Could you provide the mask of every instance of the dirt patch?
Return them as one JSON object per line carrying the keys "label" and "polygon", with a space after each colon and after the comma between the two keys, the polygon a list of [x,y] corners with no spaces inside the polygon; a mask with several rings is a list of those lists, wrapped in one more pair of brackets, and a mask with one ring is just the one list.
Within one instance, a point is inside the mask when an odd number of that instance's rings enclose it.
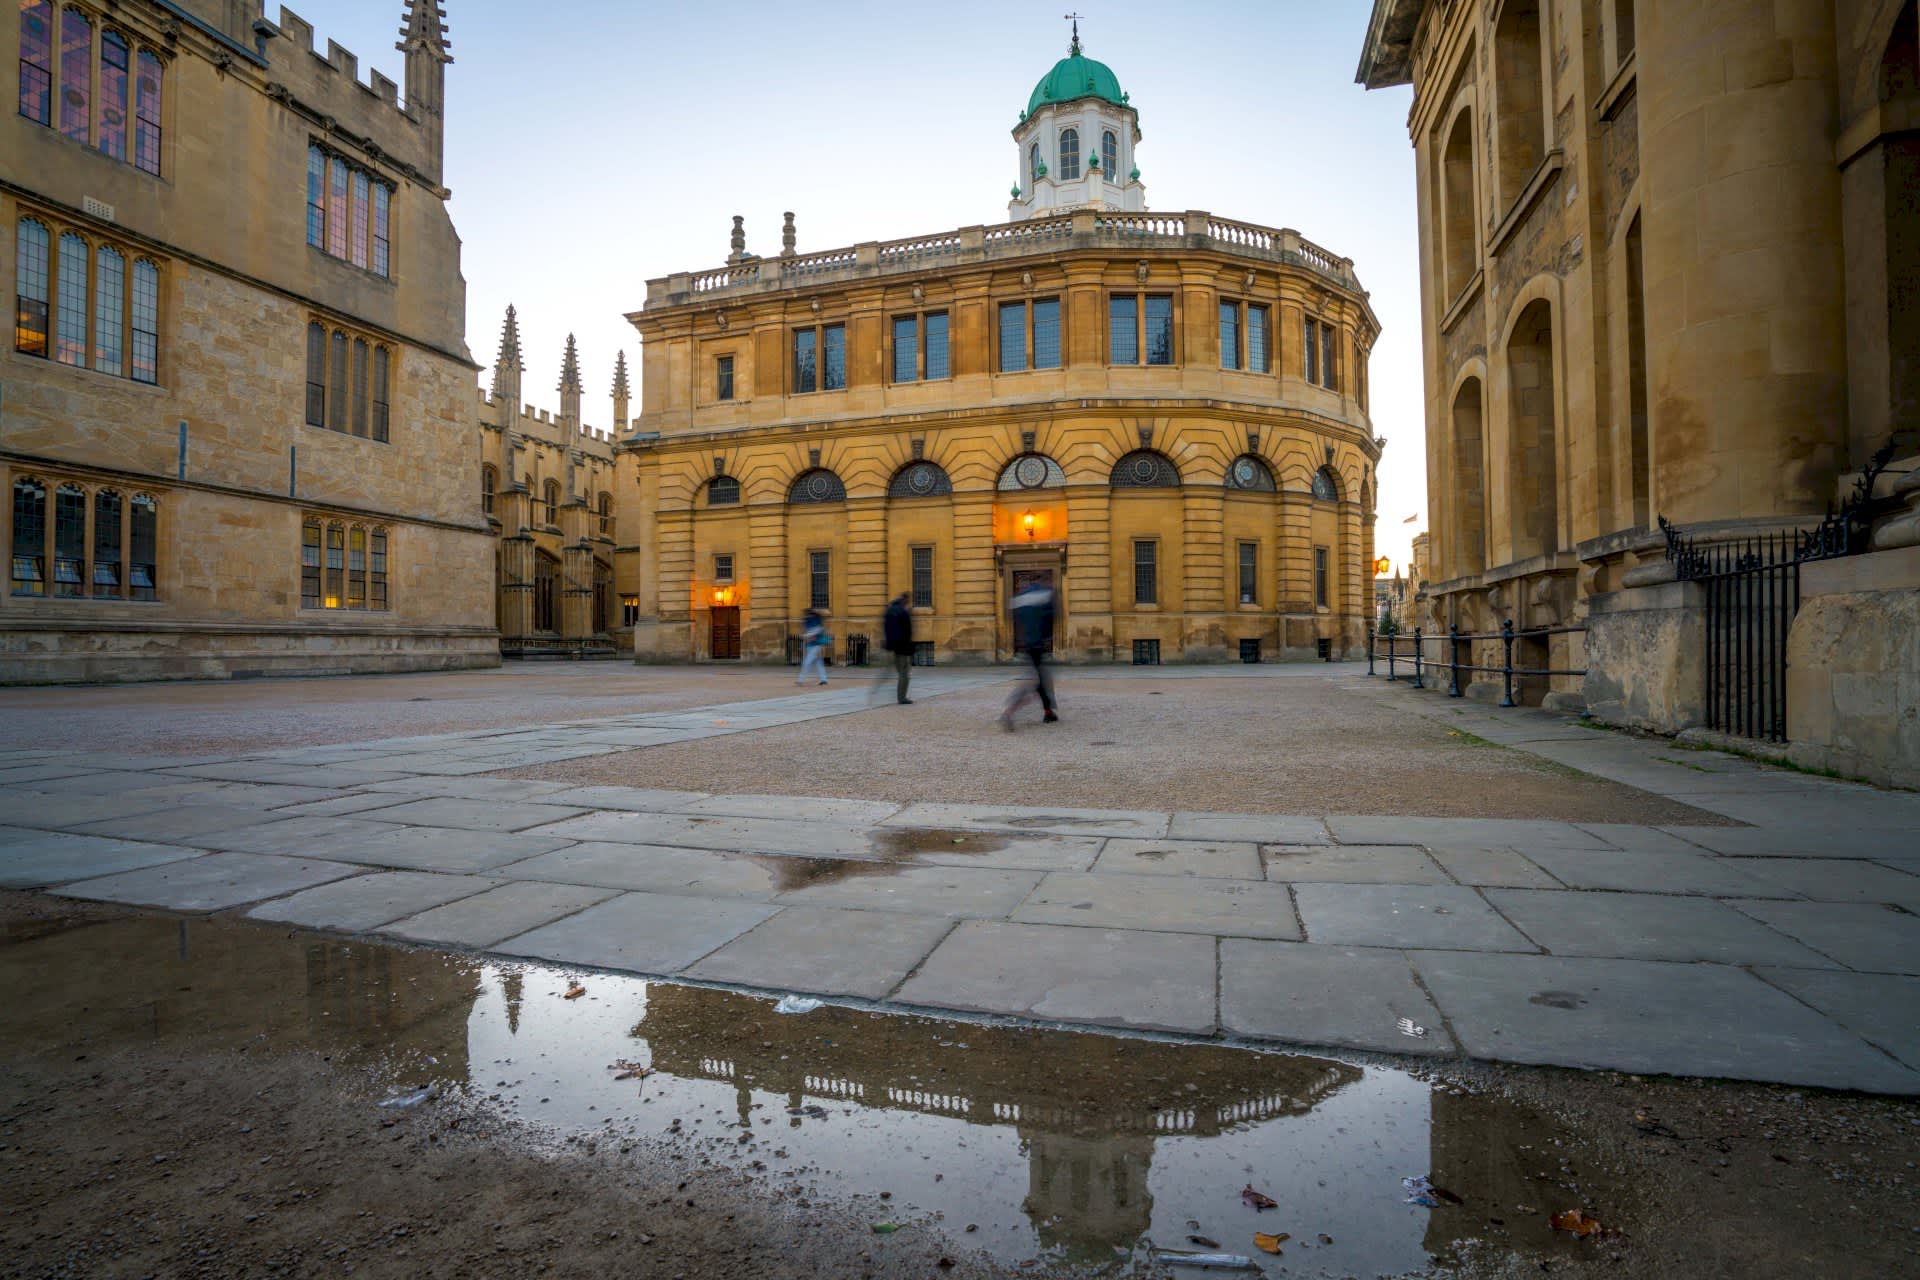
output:
{"label": "dirt patch", "polygon": [[1078,678],[1068,669],[1057,678],[1062,720],[1044,725],[1033,714],[1008,735],[997,720],[1009,687],[1001,684],[834,719],[515,770],[511,776],[596,784],[629,784],[639,776],[650,786],[716,792],[819,795],[886,800],[1294,814],[1381,814],[1722,825],[1722,817],[1478,740],[1342,690],[1335,681],[1313,678]]}

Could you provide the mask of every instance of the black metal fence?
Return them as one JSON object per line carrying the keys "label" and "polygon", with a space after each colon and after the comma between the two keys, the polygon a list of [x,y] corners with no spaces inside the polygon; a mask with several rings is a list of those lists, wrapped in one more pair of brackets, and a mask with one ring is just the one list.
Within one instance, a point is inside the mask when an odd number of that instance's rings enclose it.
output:
{"label": "black metal fence", "polygon": [[[1585,634],[1585,625],[1517,630],[1511,619],[1505,619],[1499,632],[1464,633],[1452,626],[1444,636],[1446,662],[1437,663],[1427,659],[1425,630],[1417,627],[1412,634],[1368,632],[1368,675],[1375,676],[1379,645],[1384,642],[1388,681],[1400,680],[1399,664],[1410,665],[1410,688],[1426,689],[1429,673],[1447,672],[1447,697],[1464,697],[1463,673],[1496,673],[1502,676],[1503,694],[1498,706],[1507,707],[1520,705],[1515,695],[1515,681],[1531,678],[1584,677],[1585,669],[1515,665],[1515,645],[1546,643],[1552,635]],[[1462,661],[1463,644],[1467,655],[1471,659],[1473,642],[1499,640],[1502,646],[1500,666]]]}

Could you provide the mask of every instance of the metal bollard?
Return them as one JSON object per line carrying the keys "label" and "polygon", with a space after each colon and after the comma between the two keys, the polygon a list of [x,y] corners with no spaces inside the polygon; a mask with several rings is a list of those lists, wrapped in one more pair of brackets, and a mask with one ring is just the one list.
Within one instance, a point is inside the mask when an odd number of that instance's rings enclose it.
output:
{"label": "metal bollard", "polygon": [[1387,678],[1390,683],[1398,679],[1395,668],[1395,660],[1397,656],[1397,633],[1386,636],[1388,647],[1388,664],[1389,672]]}
{"label": "metal bollard", "polygon": [[1417,626],[1414,633],[1415,650],[1414,655],[1414,675],[1411,688],[1418,690],[1425,689],[1423,677],[1423,629]]}
{"label": "metal bollard", "polygon": [[1502,621],[1504,697],[1498,706],[1509,708],[1516,706],[1513,694],[1513,657],[1514,631],[1511,618]]}
{"label": "metal bollard", "polygon": [[1370,629],[1368,636],[1367,654],[1368,668],[1368,674],[1371,678],[1376,674],[1374,669],[1377,632]]}
{"label": "metal bollard", "polygon": [[1460,639],[1457,624],[1450,624],[1449,631],[1450,683],[1446,696],[1457,698],[1463,696],[1460,680],[1461,669],[1459,658]]}

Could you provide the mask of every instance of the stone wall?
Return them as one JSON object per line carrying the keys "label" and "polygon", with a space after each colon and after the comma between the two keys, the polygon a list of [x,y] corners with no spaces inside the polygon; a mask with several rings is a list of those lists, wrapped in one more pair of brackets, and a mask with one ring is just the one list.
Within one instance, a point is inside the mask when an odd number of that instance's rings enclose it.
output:
{"label": "stone wall", "polygon": [[1787,689],[1792,761],[1892,785],[1920,788],[1920,546],[1909,546],[1805,566],[1802,571],[1802,604],[1789,635]]}

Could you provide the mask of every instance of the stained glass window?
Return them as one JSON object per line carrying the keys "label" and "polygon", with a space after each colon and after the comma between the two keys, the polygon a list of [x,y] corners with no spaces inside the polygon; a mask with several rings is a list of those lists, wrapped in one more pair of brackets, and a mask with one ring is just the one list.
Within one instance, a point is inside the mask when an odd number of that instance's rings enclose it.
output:
{"label": "stained glass window", "polygon": [[1026,305],[1023,301],[999,304],[999,353],[998,368],[1000,372],[1024,371],[1027,367],[1026,350]]}
{"label": "stained glass window", "polygon": [[1115,295],[1109,298],[1109,362],[1113,364],[1137,364],[1139,360],[1138,301],[1134,295]]}
{"label": "stained glass window", "polygon": [[40,125],[51,125],[52,75],[52,7],[48,0],[22,0],[20,10],[19,113]]}
{"label": "stained glass window", "polygon": [[33,219],[24,219],[18,224],[16,271],[17,284],[15,345],[17,351],[45,358],[49,352],[49,233],[45,225]]}
{"label": "stained glass window", "polygon": [[102,246],[96,250],[95,261],[94,333],[93,366],[96,370],[118,376],[123,373],[123,309],[125,302],[125,264],[123,256],[112,247]]}
{"label": "stained glass window", "polygon": [[70,6],[61,12],[61,57],[60,128],[64,135],[83,144],[89,141],[90,128],[92,37],[92,24],[84,13]]}
{"label": "stained glass window", "polygon": [[137,60],[135,136],[135,163],[138,168],[156,175],[161,171],[160,149],[161,137],[161,98],[163,67],[157,56],[143,50]]}
{"label": "stained glass window", "polygon": [[115,159],[124,161],[126,157],[130,85],[129,81],[130,51],[125,37],[114,31],[106,31],[102,36],[100,62],[100,123],[98,145],[103,153]]}
{"label": "stained glass window", "polygon": [[1173,361],[1173,330],[1172,297],[1167,295],[1150,295],[1145,298],[1145,343],[1146,363],[1150,365],[1171,365]]}
{"label": "stained glass window", "polygon": [[1061,367],[1060,303],[1058,299],[1036,300],[1033,305],[1033,368],[1038,369],[1053,369]]}
{"label": "stained glass window", "polygon": [[54,358],[60,363],[84,367],[86,357],[88,274],[89,247],[79,235],[69,232],[61,235],[57,262],[58,298],[54,344]]}
{"label": "stained glass window", "polygon": [[929,379],[944,379],[950,376],[948,314],[944,312],[928,313],[924,318],[924,378]]}

